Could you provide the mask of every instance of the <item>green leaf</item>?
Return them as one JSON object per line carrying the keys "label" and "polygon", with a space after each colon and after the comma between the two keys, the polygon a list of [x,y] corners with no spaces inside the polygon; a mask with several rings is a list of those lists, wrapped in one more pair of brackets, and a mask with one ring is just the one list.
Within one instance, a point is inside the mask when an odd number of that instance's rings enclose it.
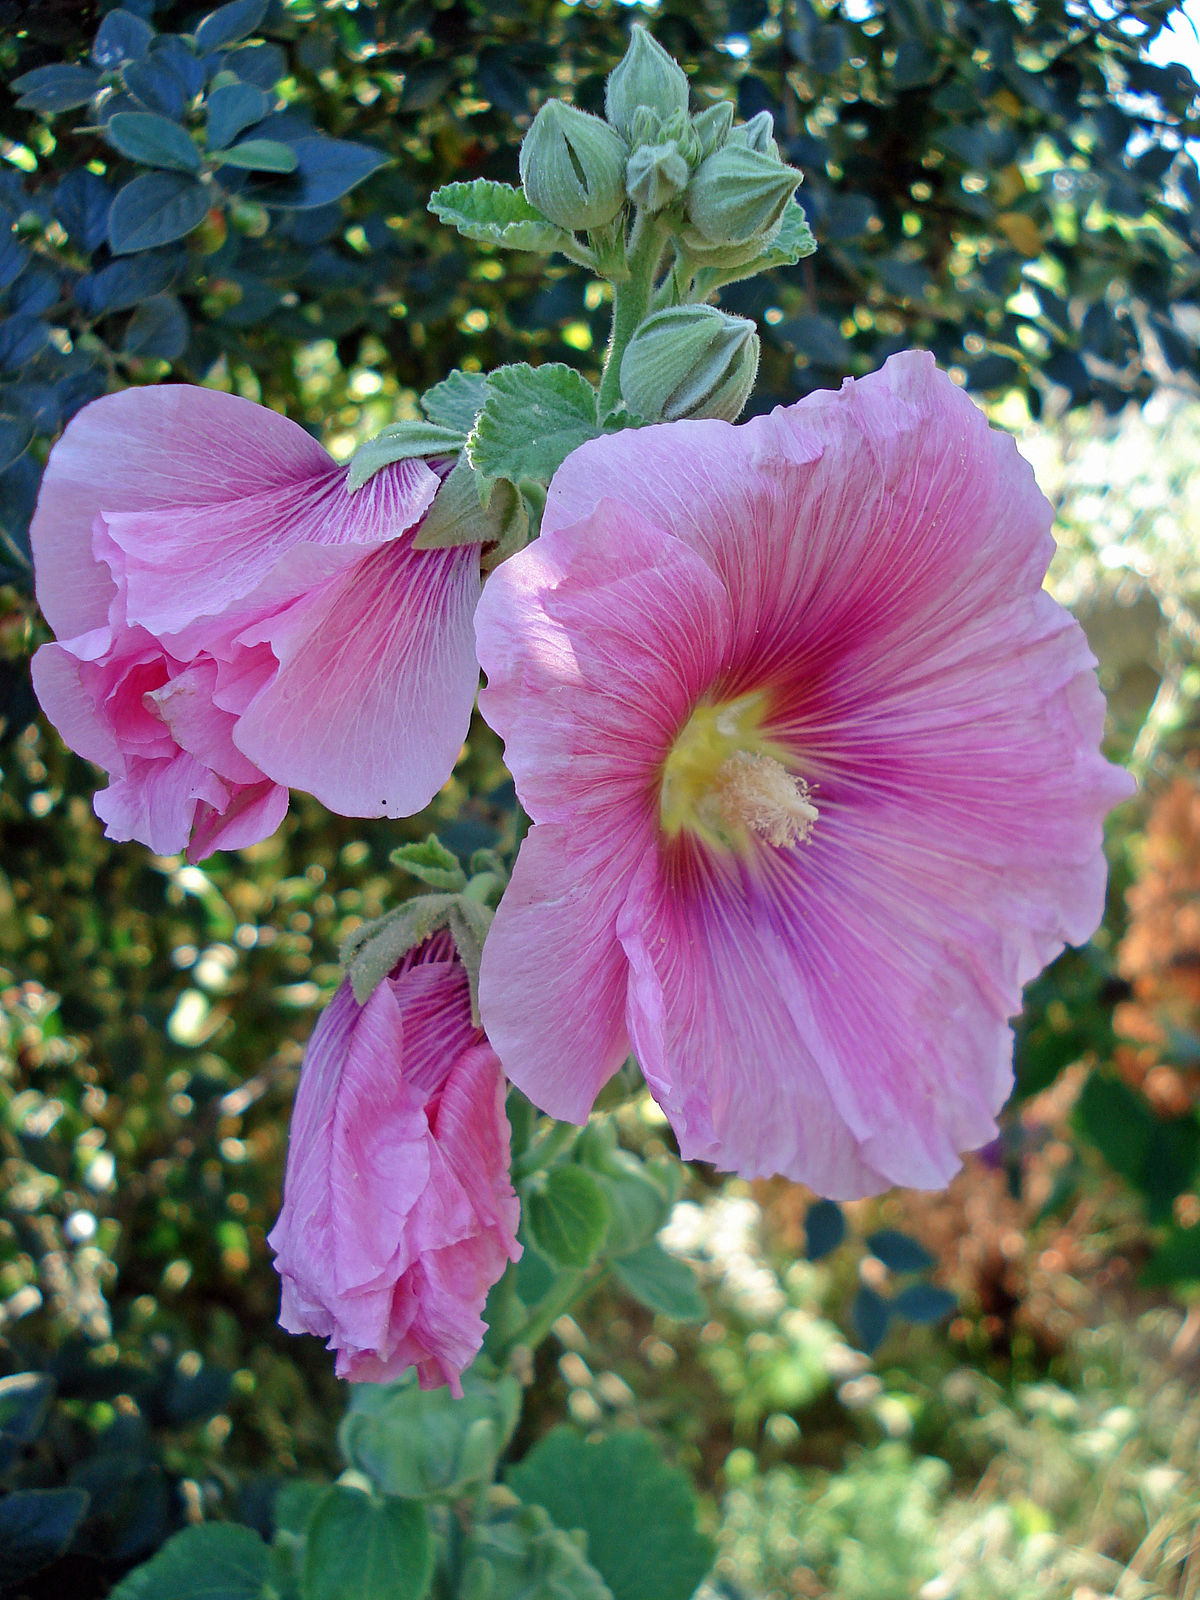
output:
{"label": "green leaf", "polygon": [[949,1291],[934,1285],[919,1283],[905,1288],[892,1302],[892,1313],[918,1324],[933,1324],[951,1315],[958,1307],[957,1297]]}
{"label": "green leaf", "polygon": [[867,1354],[871,1354],[876,1350],[886,1334],[891,1314],[889,1302],[871,1288],[864,1286],[859,1289],[850,1309],[850,1319],[862,1347]]}
{"label": "green leaf", "polygon": [[457,1600],[571,1600],[614,1600],[598,1572],[585,1560],[581,1537],[556,1528],[543,1506],[527,1505],[506,1496],[507,1505],[499,1500],[505,1491],[494,1491],[488,1517],[474,1521],[463,1554],[463,1577]]}
{"label": "green leaf", "polygon": [[298,1479],[284,1483],[275,1497],[272,1508],[272,1516],[276,1530],[297,1537],[303,1537],[317,1504],[323,1498],[328,1484]]}
{"label": "green leaf", "polygon": [[144,165],[186,172],[197,172],[202,164],[200,152],[186,130],[168,118],[151,112],[117,112],[104,125],[104,136],[121,154]]}
{"label": "green leaf", "polygon": [[436,889],[457,892],[466,886],[466,876],[457,857],[442,845],[435,834],[431,833],[423,842],[413,842],[394,849],[388,857],[391,863]]}
{"label": "green leaf", "polygon": [[22,95],[17,104],[19,109],[51,114],[87,104],[102,86],[100,74],[84,66],[72,64],[53,64],[33,69],[11,81],[9,87]]}
{"label": "green leaf", "polygon": [[528,508],[517,489],[506,482],[497,483],[485,506],[480,503],[483,482],[463,455],[442,484],[413,541],[413,547],[419,549],[447,548],[470,544],[499,544],[507,539],[519,548],[529,528]]}
{"label": "green leaf", "polygon": [[1095,1072],[1088,1077],[1078,1101],[1075,1114],[1076,1120],[1111,1166],[1129,1181],[1140,1184],[1144,1179],[1154,1128],[1154,1115],[1144,1098],[1119,1079]]}
{"label": "green leaf", "polygon": [[696,1530],[696,1498],[687,1476],[662,1462],[654,1439],[645,1432],[629,1430],[587,1442],[571,1429],[562,1426],[543,1438],[508,1476],[508,1484],[525,1502],[542,1506],[562,1530],[580,1529],[587,1535],[587,1558],[611,1590],[615,1600],[690,1600],[711,1565],[714,1553],[711,1542]]}
{"label": "green leaf", "polygon": [[210,148],[224,149],[246,128],[263,119],[270,109],[270,100],[264,91],[256,86],[240,82],[222,84],[209,94],[206,105],[207,133]]}
{"label": "green leaf", "polygon": [[213,157],[223,165],[245,170],[284,173],[294,172],[299,164],[297,154],[292,147],[279,141],[255,138],[244,141],[230,148],[214,152]]}
{"label": "green leaf", "polygon": [[208,194],[200,184],[182,174],[155,172],[140,175],[124,186],[115,197],[109,215],[108,228],[110,244],[114,254],[130,254],[151,249],[187,235],[204,220],[208,209]]}
{"label": "green leaf", "polygon": [[431,422],[461,432],[465,436],[469,434],[485,401],[488,382],[488,375],[454,369],[441,381],[430,388],[421,399],[421,408]]}
{"label": "green leaf", "polygon": [[0,1589],[22,1582],[55,1560],[66,1550],[88,1507],[89,1495],[78,1487],[11,1492],[0,1500]]}
{"label": "green leaf", "polygon": [[465,448],[472,466],[487,479],[507,479],[516,484],[525,479],[546,485],[564,459],[583,443],[599,434],[596,392],[581,374],[562,363],[548,363],[537,368],[521,363],[500,368],[490,376],[486,400]]}
{"label": "green leaf", "polygon": [[170,1538],[149,1562],[134,1570],[112,1591],[111,1600],[269,1600],[267,1586],[270,1563],[269,1548],[253,1529],[232,1523],[208,1523],[187,1528]]}
{"label": "green leaf", "polygon": [[441,186],[430,198],[428,209],[442,221],[454,227],[467,238],[515,249],[547,253],[570,243],[571,235],[554,225],[527,201],[520,189],[510,185],[483,179]]}
{"label": "green leaf", "polygon": [[702,1321],[708,1314],[693,1270],[687,1263],[672,1255],[655,1241],[637,1251],[615,1260],[612,1265],[617,1278],[633,1297],[650,1309],[679,1321]]}
{"label": "green leaf", "polygon": [[135,357],[160,359],[172,361],[182,355],[188,344],[189,328],[187,317],[178,298],[170,293],[150,296],[137,306],[126,330],[124,352]]}
{"label": "green leaf", "polygon": [[885,1229],[870,1234],[865,1240],[868,1250],[892,1272],[900,1273],[924,1271],[934,1265],[934,1257],[917,1240],[897,1230]]}
{"label": "green leaf", "polygon": [[333,203],[388,163],[390,158],[383,152],[353,141],[332,139],[324,136],[305,136],[287,139],[298,160],[294,172],[256,179],[245,191],[246,197],[269,207],[284,209],[310,209]]}
{"label": "green leaf", "polygon": [[670,1203],[662,1187],[647,1170],[644,1162],[619,1147],[614,1124],[608,1118],[591,1121],[580,1138],[575,1158],[596,1176],[607,1198],[610,1215],[605,1249],[610,1256],[625,1256],[637,1251],[649,1243],[667,1219]]}
{"label": "green leaf", "polygon": [[36,1438],[44,1423],[54,1392],[54,1380],[49,1374],[31,1371],[12,1374],[0,1380],[0,1432],[23,1444],[30,1443]]}
{"label": "green leaf", "polygon": [[1164,1242],[1148,1262],[1141,1275],[1141,1282],[1154,1286],[1169,1286],[1180,1282],[1200,1279],[1200,1225],[1187,1228],[1172,1227]]}
{"label": "green leaf", "polygon": [[581,1166],[569,1165],[553,1169],[524,1196],[524,1220],[530,1239],[538,1251],[558,1266],[577,1269],[587,1267],[602,1247],[608,1227],[608,1205],[602,1190],[594,1177]]}
{"label": "green leaf", "polygon": [[207,54],[239,41],[260,27],[267,10],[267,0],[232,0],[204,17],[196,29],[196,46],[201,54]]}
{"label": "green leaf", "polygon": [[420,1600],[428,1591],[433,1571],[433,1549],[427,1514],[421,1503],[390,1498],[379,1499],[340,1485],[333,1485],[316,1508],[308,1527],[301,1591],[302,1600]]}
{"label": "green leaf", "polygon": [[346,482],[349,491],[354,492],[385,466],[407,459],[457,455],[464,445],[465,437],[461,432],[429,422],[414,420],[396,423],[384,429],[379,435],[360,446],[351,459]]}
{"label": "green leaf", "polygon": [[831,1253],[844,1239],[846,1231],[845,1218],[840,1206],[835,1202],[821,1198],[809,1206],[805,1219],[806,1253],[810,1260],[816,1261]]}
{"label": "green leaf", "polygon": [[394,1383],[354,1385],[346,1414],[338,1430],[338,1442],[347,1463],[367,1477],[379,1493],[404,1499],[457,1499],[477,1491],[494,1480],[497,1462],[515,1429],[521,1406],[521,1391],[515,1380],[505,1374],[492,1380],[471,1369],[462,1375],[463,1395],[456,1399],[446,1387],[422,1391],[411,1371]]}
{"label": "green leaf", "polygon": [[370,996],[400,959],[409,951],[448,923],[453,896],[439,895],[417,895],[383,916],[356,929],[342,945],[341,958],[351,980],[354,995],[359,1005],[365,1005]]}
{"label": "green leaf", "polygon": [[763,255],[757,258],[754,264],[756,271],[769,271],[782,266],[789,266],[814,253],[818,247],[808,224],[803,206],[793,198],[783,212],[780,230]]}

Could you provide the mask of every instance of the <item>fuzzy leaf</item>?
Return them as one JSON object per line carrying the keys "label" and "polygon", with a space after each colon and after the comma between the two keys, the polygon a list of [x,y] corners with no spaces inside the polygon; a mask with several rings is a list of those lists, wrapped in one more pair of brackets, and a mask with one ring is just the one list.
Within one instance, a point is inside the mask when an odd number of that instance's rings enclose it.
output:
{"label": "fuzzy leaf", "polygon": [[442,221],[455,228],[467,238],[515,249],[547,253],[560,248],[570,240],[570,235],[550,222],[526,200],[520,188],[482,178],[470,182],[444,185],[432,195],[428,208]]}
{"label": "fuzzy leaf", "polygon": [[464,435],[454,430],[433,423],[413,420],[396,423],[384,429],[379,435],[360,446],[351,459],[346,480],[348,490],[353,493],[385,466],[407,459],[449,456],[457,455],[464,445]]}
{"label": "fuzzy leaf", "polygon": [[528,510],[520,493],[507,481],[496,484],[486,506],[481,505],[481,479],[463,455],[443,483],[413,542],[414,549],[446,548],[470,544],[498,544],[507,539],[523,542],[529,526]]}
{"label": "fuzzy leaf", "polygon": [[613,1262],[613,1270],[617,1278],[635,1299],[652,1310],[678,1321],[702,1321],[707,1315],[707,1309],[692,1268],[653,1241],[634,1253],[623,1256]]}
{"label": "fuzzy leaf", "polygon": [[470,432],[485,401],[488,381],[488,375],[454,369],[442,380],[429,389],[421,399],[421,408],[432,423],[462,431],[464,437]]}
{"label": "fuzzy leaf", "polygon": [[525,1223],[534,1247],[555,1265],[579,1269],[589,1265],[603,1245],[608,1225],[608,1206],[603,1192],[595,1178],[582,1167],[570,1165],[553,1169],[523,1197]]}
{"label": "fuzzy leaf", "polygon": [[551,363],[535,368],[523,363],[500,368],[490,376],[486,400],[466,445],[469,462],[486,479],[507,479],[515,484],[525,479],[546,485],[564,459],[583,443],[599,434],[596,392],[581,374],[564,364]]}
{"label": "fuzzy leaf", "polygon": [[388,857],[392,864],[436,889],[455,893],[466,886],[466,876],[457,857],[442,845],[435,834],[431,832],[423,842],[414,842],[395,848]]}
{"label": "fuzzy leaf", "polygon": [[427,1513],[421,1504],[392,1497],[380,1499],[341,1485],[333,1485],[313,1512],[307,1533],[301,1592],[303,1600],[419,1600],[427,1593],[433,1572],[433,1549]]}
{"label": "fuzzy leaf", "polygon": [[508,1484],[526,1503],[541,1505],[562,1530],[580,1529],[587,1534],[587,1560],[598,1571],[616,1600],[690,1600],[712,1563],[714,1552],[711,1542],[696,1530],[697,1501],[687,1476],[663,1462],[653,1437],[643,1431],[623,1430],[598,1440],[585,1440],[569,1427],[559,1427],[543,1438],[508,1476]]}
{"label": "fuzzy leaf", "polygon": [[230,1523],[207,1523],[186,1528],[167,1541],[151,1560],[127,1575],[112,1592],[111,1600],[268,1600],[269,1549],[259,1535],[249,1527]]}

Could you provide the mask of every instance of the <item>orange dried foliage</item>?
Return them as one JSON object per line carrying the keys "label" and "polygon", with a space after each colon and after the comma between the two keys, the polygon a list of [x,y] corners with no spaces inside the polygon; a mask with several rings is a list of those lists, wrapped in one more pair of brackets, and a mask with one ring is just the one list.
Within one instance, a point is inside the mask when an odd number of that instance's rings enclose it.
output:
{"label": "orange dried foliage", "polygon": [[1200,1070],[1162,1061],[1172,1033],[1200,1033],[1200,784],[1193,775],[1177,776],[1153,803],[1145,832],[1139,876],[1126,895],[1130,922],[1117,956],[1118,971],[1131,983],[1132,997],[1114,1010],[1114,1027],[1123,1040],[1114,1062],[1131,1086],[1140,1088],[1159,1115],[1182,1115],[1200,1100]]}

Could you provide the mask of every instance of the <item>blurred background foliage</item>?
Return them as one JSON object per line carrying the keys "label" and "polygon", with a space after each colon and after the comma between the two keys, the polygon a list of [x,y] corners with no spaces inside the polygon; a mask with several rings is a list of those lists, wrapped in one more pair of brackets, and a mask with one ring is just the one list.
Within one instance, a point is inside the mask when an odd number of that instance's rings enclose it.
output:
{"label": "blurred background foliage", "polygon": [[[1114,822],[1111,913],[1096,940],[1033,984],[1018,1039],[1018,1090],[1001,1138],[943,1194],[831,1207],[783,1184],[733,1185],[700,1171],[664,1239],[705,1278],[709,1313],[684,1327],[606,1287],[543,1346],[514,1456],[565,1415],[586,1429],[649,1425],[698,1480],[721,1551],[714,1594],[882,1600],[1199,1593],[1196,1370],[1200,1359],[1200,874],[1198,493],[1200,306],[1196,88],[1187,71],[1148,58],[1170,5],[1010,0],[665,0],[645,10],[605,0],[239,0],[207,24],[190,4],[0,0],[0,323],[0,697],[4,773],[0,799],[0,1374],[0,1410],[0,1484],[86,1490],[61,1560],[12,1591],[32,1598],[98,1595],[177,1527],[208,1513],[259,1523],[282,1476],[336,1470],[333,1429],[345,1401],[317,1342],[283,1336],[265,1238],[278,1204],[287,1118],[304,1041],[335,980],[340,936],[411,887],[387,865],[397,826],[330,817],[301,795],[273,840],[195,869],[104,840],[89,803],[96,775],[35,718],[26,660],[44,634],[31,594],[26,531],[48,445],[79,406],[111,387],[166,380],[212,383],[287,411],[343,456],[451,368],[563,359],[597,375],[608,321],[603,291],[568,266],[464,243],[424,211],[434,187],[478,175],[512,182],[523,128],[548,93],[592,109],[638,15],[690,71],[699,102],[734,93],[741,118],[770,108],[821,250],[795,270],[724,291],[722,304],[760,320],[764,354],[756,410],[871,369],[900,347],[927,346],[1020,438],[1060,513],[1054,589],[1088,627],[1113,709],[1113,753],[1132,762],[1144,791]],[[512,844],[514,823],[495,740],[478,724],[454,779],[402,838],[437,830],[452,849]],[[652,1156],[670,1136],[646,1102],[621,1113],[623,1139]]]}

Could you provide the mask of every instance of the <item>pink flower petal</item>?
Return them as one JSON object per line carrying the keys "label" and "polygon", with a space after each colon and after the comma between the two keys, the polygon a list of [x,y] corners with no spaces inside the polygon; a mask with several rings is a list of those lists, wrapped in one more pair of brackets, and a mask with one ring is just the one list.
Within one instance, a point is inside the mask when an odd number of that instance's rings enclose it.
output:
{"label": "pink flower petal", "polygon": [[196,620],[236,613],[250,619],[275,611],[360,562],[372,549],[398,539],[415,526],[434,499],[439,479],[422,461],[404,461],[381,471],[353,496],[345,488],[345,470],[326,456],[323,472],[257,493],[195,508],[181,507],[167,521],[160,510],[104,514],[105,530],[122,557],[120,572],[128,618],[159,636],[196,637]]}
{"label": "pink flower petal", "polygon": [[[483,716],[506,737],[506,759],[528,811],[538,822],[576,816],[577,811],[653,807],[658,766],[674,732],[685,720],[698,686],[710,681],[728,652],[733,626],[727,595],[709,567],[679,539],[634,519],[618,504],[605,501],[582,522],[501,565],[488,580],[475,620],[479,660],[489,680],[479,699]],[[686,629],[679,626],[681,612],[690,619]]]}
{"label": "pink flower petal", "polygon": [[280,783],[307,790],[337,813],[358,816],[407,816],[423,808],[448,778],[467,732],[478,678],[470,622],[479,593],[478,548],[473,546],[424,552],[390,544],[286,611],[245,631],[243,644],[268,643],[280,663],[277,675],[254,699],[238,723],[234,741],[250,760]]}
{"label": "pink flower petal", "polygon": [[94,803],[97,815],[106,823],[106,836],[118,841],[141,840],[159,855],[181,853],[187,846],[197,802],[203,802],[222,814],[228,805],[231,793],[218,777],[191,756],[182,751],[169,760],[134,757],[126,762],[126,775],[111,782],[110,786],[96,795]]}
{"label": "pink flower petal", "polygon": [[627,968],[613,927],[636,856],[636,847],[615,860],[600,849],[577,848],[568,831],[553,823],[540,823],[526,838],[484,947],[480,979],[480,1003],[490,1041],[511,1080],[550,1115],[561,1120],[583,1123],[600,1088],[618,1070],[630,1050],[624,1015]]}
{"label": "pink flower petal", "polygon": [[[880,374],[737,427],[711,421],[637,430],[591,442],[566,461],[551,486],[539,545],[511,559],[489,583],[477,619],[488,686],[480,704],[505,741],[519,793],[534,821],[484,955],[483,1018],[506,1069],[537,1104],[579,1119],[604,1079],[583,1016],[617,1049],[615,1009],[625,975],[626,1025],[651,1089],[668,1113],[685,1153],[752,1175],[781,1171],[842,1199],[893,1183],[942,1184],[964,1150],[988,1140],[1011,1078],[1011,1029],[1023,986],[1064,944],[1088,938],[1103,909],[1102,817],[1132,786],[1098,751],[1103,709],[1080,628],[1042,592],[1051,517],[1025,462],[925,355],[895,357]],[[666,756],[696,706],[755,707],[730,718],[742,754],[808,785],[817,811],[809,841],[781,844],[746,827],[722,842],[698,813],[669,835],[658,821]],[[686,548],[725,595],[712,600],[678,554]],[[616,604],[607,574],[638,575]],[[712,642],[684,657],[677,640]]]}
{"label": "pink flower petal", "polygon": [[448,935],[440,933],[404,958],[361,1008],[345,981],[319,1020],[306,1055],[291,1128],[283,1210],[270,1238],[283,1284],[281,1321],[292,1331],[317,1333],[338,1351],[337,1373],[357,1381],[385,1381],[414,1366],[423,1385],[447,1383],[460,1394],[460,1374],[478,1352],[485,1329],[480,1315],[489,1290],[520,1251],[516,1241],[517,1203],[508,1173],[509,1137],[499,1063],[471,1018],[466,974]]}
{"label": "pink flower petal", "polygon": [[130,389],[93,401],[74,417],[53,450],[45,472],[31,529],[39,604],[58,636],[80,634],[105,622],[113,586],[109,575],[90,561],[92,523],[98,512],[130,512],[219,505],[239,497],[262,493],[329,471],[330,457],[302,428],[270,410],[228,394],[183,384]]}

